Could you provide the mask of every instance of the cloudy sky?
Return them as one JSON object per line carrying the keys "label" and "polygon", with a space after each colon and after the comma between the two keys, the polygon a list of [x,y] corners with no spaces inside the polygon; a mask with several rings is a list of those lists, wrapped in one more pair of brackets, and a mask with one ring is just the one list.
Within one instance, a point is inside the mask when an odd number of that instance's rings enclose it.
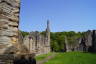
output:
{"label": "cloudy sky", "polygon": [[47,20],[50,20],[50,27],[52,32],[67,31],[85,31],[91,29],[89,30],[96,29],[96,0],[21,0],[21,4],[20,19],[20,27],[19,25],[20,30],[26,31],[30,32],[29,31],[43,31],[47,28],[46,27]]}

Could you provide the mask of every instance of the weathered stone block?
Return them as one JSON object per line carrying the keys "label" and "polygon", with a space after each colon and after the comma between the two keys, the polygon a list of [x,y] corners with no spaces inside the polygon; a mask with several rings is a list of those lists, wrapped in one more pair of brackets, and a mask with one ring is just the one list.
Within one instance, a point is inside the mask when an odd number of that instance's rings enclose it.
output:
{"label": "weathered stone block", "polygon": [[18,25],[18,23],[17,22],[13,22],[9,21],[11,22],[7,25],[11,26],[15,27],[13,26],[17,27]]}
{"label": "weathered stone block", "polygon": [[10,44],[11,43],[11,39],[9,37],[5,36],[0,36],[0,43],[6,44]]}
{"label": "weathered stone block", "polygon": [[12,36],[16,36],[17,34],[17,33],[11,30],[7,30],[9,29],[2,31],[2,35],[1,33],[0,35],[5,36],[11,37]]}
{"label": "weathered stone block", "polygon": [[0,11],[1,11],[5,14],[7,15],[8,13],[8,15],[11,14],[12,10],[13,7],[10,6],[4,2],[5,3],[0,3]]}

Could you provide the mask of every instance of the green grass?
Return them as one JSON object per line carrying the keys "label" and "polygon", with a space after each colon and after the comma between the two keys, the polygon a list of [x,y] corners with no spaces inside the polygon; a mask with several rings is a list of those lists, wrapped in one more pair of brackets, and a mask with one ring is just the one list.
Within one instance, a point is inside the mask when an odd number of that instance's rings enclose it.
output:
{"label": "green grass", "polygon": [[44,54],[37,56],[36,57],[37,62],[39,59],[39,61],[44,59],[49,56],[53,54],[54,53],[47,53],[49,54]]}
{"label": "green grass", "polygon": [[59,53],[52,59],[51,59],[47,62],[44,64],[96,64],[96,54],[88,53],[74,52],[69,52],[65,53]]}

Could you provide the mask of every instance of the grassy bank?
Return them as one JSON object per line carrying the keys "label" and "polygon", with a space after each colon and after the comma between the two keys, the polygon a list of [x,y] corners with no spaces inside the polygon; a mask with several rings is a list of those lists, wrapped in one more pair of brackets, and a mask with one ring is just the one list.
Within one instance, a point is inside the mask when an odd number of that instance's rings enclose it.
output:
{"label": "grassy bank", "polygon": [[70,52],[66,53],[59,53],[52,59],[51,59],[47,62],[44,64],[96,64],[96,54],[88,53],[74,52]]}

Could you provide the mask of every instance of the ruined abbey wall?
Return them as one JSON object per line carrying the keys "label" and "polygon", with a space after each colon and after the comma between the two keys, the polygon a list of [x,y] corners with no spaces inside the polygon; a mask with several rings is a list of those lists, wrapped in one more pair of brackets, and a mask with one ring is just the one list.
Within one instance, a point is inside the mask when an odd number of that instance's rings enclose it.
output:
{"label": "ruined abbey wall", "polygon": [[23,40],[24,44],[30,52],[31,53],[36,53],[36,55],[45,54],[49,53],[51,51],[50,48],[50,33],[49,22],[47,22],[47,28],[45,32],[45,34],[41,35],[43,34],[39,34],[41,33],[37,31],[35,32],[30,32],[30,34],[24,37],[26,38],[22,39],[24,40],[24,42]]}
{"label": "ruined abbey wall", "polygon": [[[89,30],[85,32],[83,36],[84,37],[82,37],[77,40],[75,40],[77,44],[74,46],[72,44],[72,49],[68,43],[67,45],[68,41],[66,44],[66,49],[67,53],[69,51],[75,51],[88,52],[96,52],[96,30]],[[67,39],[66,38],[66,40],[67,40]]]}
{"label": "ruined abbey wall", "polygon": [[0,0],[0,53],[4,53],[6,49],[8,49],[10,47],[15,45],[18,41],[18,32],[19,18],[19,14],[20,4],[20,0]]}

